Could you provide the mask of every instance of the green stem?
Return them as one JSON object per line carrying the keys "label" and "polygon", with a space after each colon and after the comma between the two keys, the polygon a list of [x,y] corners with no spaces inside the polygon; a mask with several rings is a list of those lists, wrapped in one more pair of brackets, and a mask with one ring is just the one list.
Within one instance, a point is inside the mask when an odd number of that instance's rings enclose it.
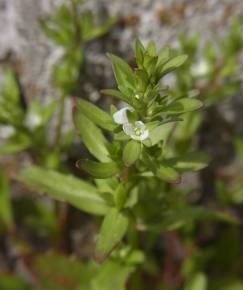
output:
{"label": "green stem", "polygon": [[59,104],[60,104],[59,112],[58,116],[58,120],[56,129],[56,133],[55,146],[56,149],[60,149],[61,141],[62,130],[64,119],[64,115],[65,99],[65,95],[63,92],[60,96]]}
{"label": "green stem", "polygon": [[79,19],[77,11],[77,5],[74,0],[70,0],[71,4],[73,17],[73,21],[75,32],[75,46],[79,47],[81,43],[81,28],[79,23]]}

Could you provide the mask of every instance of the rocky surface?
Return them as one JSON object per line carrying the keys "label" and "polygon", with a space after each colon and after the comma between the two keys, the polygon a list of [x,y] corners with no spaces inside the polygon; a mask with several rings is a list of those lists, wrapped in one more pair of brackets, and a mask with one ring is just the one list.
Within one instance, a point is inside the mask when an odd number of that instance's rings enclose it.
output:
{"label": "rocky surface", "polygon": [[[109,72],[106,69],[107,65],[107,61],[104,55],[106,50],[117,51],[122,54],[128,54],[131,50],[135,37],[140,37],[145,43],[152,38],[161,46],[167,43],[174,46],[177,45],[177,36],[182,31],[188,34],[192,34],[196,32],[201,33],[203,39],[219,37],[223,35],[232,20],[235,16],[243,13],[243,1],[239,0],[189,0],[185,1],[179,0],[112,0],[90,0],[84,4],[84,8],[91,8],[97,15],[98,21],[103,19],[108,15],[117,15],[121,20],[108,37],[101,41],[93,43],[89,48],[87,55],[91,73],[104,81],[105,76],[109,76]],[[26,95],[30,97],[37,96],[44,96],[53,94],[50,79],[50,68],[53,63],[60,54],[58,49],[44,36],[39,27],[39,18],[47,14],[51,14],[55,10],[55,6],[62,2],[61,0],[0,0],[0,58],[2,62],[8,58],[10,51],[17,60],[21,73],[21,80],[25,87]]]}

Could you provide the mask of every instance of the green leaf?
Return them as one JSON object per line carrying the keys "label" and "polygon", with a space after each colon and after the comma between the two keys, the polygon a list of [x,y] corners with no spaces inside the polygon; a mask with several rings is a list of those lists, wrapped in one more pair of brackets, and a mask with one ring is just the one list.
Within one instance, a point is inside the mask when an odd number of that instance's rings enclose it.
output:
{"label": "green leaf", "polygon": [[174,122],[170,122],[168,123],[157,126],[149,131],[149,137],[151,141],[151,146],[153,146],[157,144],[162,141],[163,141],[165,144],[171,132],[175,126],[175,124]]}
{"label": "green leaf", "polygon": [[155,73],[157,61],[158,61],[158,57],[157,56],[153,56],[145,55],[144,62],[144,68],[145,68],[148,75],[148,76],[152,76]]}
{"label": "green leaf", "polygon": [[191,138],[197,131],[198,130],[203,118],[202,114],[198,114],[197,112],[191,112],[193,113],[189,113],[183,116],[183,121],[179,123],[177,123],[176,129],[174,134],[174,138],[177,140],[190,140]]}
{"label": "green leaf", "polygon": [[116,124],[113,121],[110,115],[93,104],[87,101],[80,99],[78,100],[77,101],[77,109],[93,122],[95,124],[100,127],[111,131],[115,129],[116,128]]}
{"label": "green leaf", "polygon": [[111,177],[119,173],[120,171],[120,169],[116,162],[109,162],[101,163],[89,160],[80,160],[77,162],[77,166],[81,168],[96,178],[102,178],[100,179]]}
{"label": "green leaf", "polygon": [[156,46],[154,41],[150,41],[147,46],[146,49],[147,53],[151,56],[156,56],[157,51],[156,50]]}
{"label": "green leaf", "polygon": [[31,290],[30,285],[27,284],[24,278],[16,275],[10,274],[1,274],[0,277],[0,289],[5,290]]}
{"label": "green leaf", "polygon": [[7,67],[4,73],[4,81],[3,86],[1,89],[1,95],[4,95],[8,102],[10,102],[17,105],[18,104],[19,104],[20,93],[19,88],[14,71],[9,67]]}
{"label": "green leaf", "polygon": [[195,206],[191,207],[187,206],[186,207],[173,209],[174,210],[169,210],[165,212],[163,217],[162,222],[158,223],[158,225],[152,225],[151,228],[153,228],[162,230],[175,230],[189,223],[190,222],[195,222],[201,220],[213,220],[222,222],[236,225],[239,224],[239,220],[238,220],[234,217],[229,215],[229,214],[219,211],[215,210],[213,210],[199,206]]}
{"label": "green leaf", "polygon": [[0,89],[0,122],[4,124],[13,125],[18,125],[23,121],[24,113],[23,109],[21,105],[20,94],[19,84],[18,83],[14,72],[11,68],[7,67],[7,68],[4,72],[4,78],[3,83]]}
{"label": "green leaf", "polygon": [[160,112],[160,113],[173,114],[179,114],[187,112],[194,111],[200,109],[203,105],[203,103],[201,101],[194,98],[182,98],[178,100],[163,108],[162,109]]}
{"label": "green leaf", "polygon": [[179,182],[180,178],[179,173],[173,168],[165,164],[161,165],[160,165],[156,172],[157,177],[158,177],[167,182],[175,183]]}
{"label": "green leaf", "polygon": [[188,57],[187,55],[181,55],[177,56],[171,59],[165,63],[161,72],[159,73],[162,75],[166,74],[174,70],[184,64]]}
{"label": "green leaf", "polygon": [[145,49],[143,45],[140,41],[141,40],[136,39],[135,46],[135,51],[136,61],[138,65],[138,67],[142,67],[144,58],[144,55]]}
{"label": "green leaf", "polygon": [[135,76],[130,66],[122,59],[121,58],[111,54],[107,54],[110,59],[112,63],[112,66],[115,77],[117,82],[119,86],[130,87],[128,88],[133,88],[135,84]]}
{"label": "green leaf", "polygon": [[107,179],[95,179],[95,182],[99,190],[99,191],[108,192],[112,192],[112,194],[117,187],[119,183],[117,179],[115,178],[109,178]]}
{"label": "green leaf", "polygon": [[140,155],[141,151],[141,143],[133,140],[130,140],[125,146],[123,152],[123,161],[125,165],[129,167],[130,166],[137,161]]}
{"label": "green leaf", "polygon": [[71,51],[68,50],[58,62],[54,65],[53,70],[53,79],[56,85],[60,87],[64,94],[69,94],[74,90],[75,86],[77,83],[80,76],[80,67],[82,67],[84,57],[84,53],[83,49],[79,48],[74,49],[73,47]]}
{"label": "green leaf", "polygon": [[13,223],[13,215],[11,203],[10,198],[10,191],[8,181],[2,172],[0,170],[0,225],[1,223],[6,227],[8,227],[12,225]]}
{"label": "green leaf", "polygon": [[[121,262],[118,260],[111,259],[106,261],[100,266],[100,268],[98,272],[91,281],[91,287],[89,290],[125,290],[126,288],[126,283],[130,274],[134,271],[134,267]],[[87,290],[88,289],[81,289],[83,290]]]}
{"label": "green leaf", "polygon": [[129,102],[128,98],[123,94],[120,91],[112,89],[105,89],[100,91],[102,92],[100,93],[107,95],[115,97],[120,100],[124,101],[125,102]]}
{"label": "green leaf", "polygon": [[23,151],[31,146],[31,141],[27,136],[19,134],[19,135],[14,136],[14,137],[9,139],[5,144],[0,145],[0,155],[3,154],[14,154]]}
{"label": "green leaf", "polygon": [[205,274],[203,273],[197,273],[193,275],[193,276],[187,284],[184,290],[207,290],[207,278]]}
{"label": "green leaf", "polygon": [[124,185],[125,184],[120,183],[117,188],[114,195],[114,198],[117,209],[120,210],[122,209],[126,202],[127,196],[127,191]]}
{"label": "green leaf", "polygon": [[[123,262],[118,259],[110,259],[99,265],[91,260],[91,261],[84,263],[73,257],[66,256],[52,252],[48,252],[47,254],[38,255],[34,260],[32,269],[39,282],[41,289],[50,290],[58,289],[59,290],[125,290],[126,282],[131,273],[135,270],[135,266]],[[6,288],[6,290],[25,290],[16,286],[12,288]],[[0,289],[5,289],[4,287]]]}
{"label": "green leaf", "polygon": [[85,116],[81,113],[77,111],[74,115],[74,119],[76,127],[81,137],[83,142],[91,154],[96,157],[99,161],[106,162],[110,160],[108,151],[106,146],[108,143],[101,131],[98,127]]}
{"label": "green leaf", "polygon": [[207,167],[209,159],[207,154],[198,152],[188,153],[182,156],[177,157],[169,159],[168,162],[177,170],[181,172],[190,171],[197,171]]}
{"label": "green leaf", "polygon": [[128,227],[129,221],[128,217],[123,213],[118,211],[116,208],[112,208],[105,217],[101,227],[101,230],[98,239],[96,247],[96,257],[99,259],[104,259],[114,248],[122,239],[126,232]]}
{"label": "green leaf", "polygon": [[116,23],[117,19],[114,17],[107,18],[107,20],[105,22],[101,23],[97,26],[95,26],[94,19],[95,21],[95,16],[91,11],[87,11],[87,12],[82,14],[81,21],[81,28],[82,38],[84,42],[87,42],[91,40],[102,36],[108,32],[114,25]]}
{"label": "green leaf", "polygon": [[160,69],[165,62],[169,59],[169,54],[170,52],[168,48],[163,48],[159,51],[158,56],[158,60],[157,65],[159,71]]}
{"label": "green leaf", "polygon": [[213,280],[214,281],[210,281],[208,290],[213,290],[217,289],[222,290],[243,290],[243,284],[242,279],[239,278],[234,275],[233,276],[229,275],[225,276],[224,274],[224,276]]}
{"label": "green leaf", "polygon": [[80,209],[84,211],[92,214],[103,215],[108,211],[108,207],[104,201],[100,196],[95,187],[88,183],[70,175],[62,174],[55,171],[35,166],[29,166],[22,170],[18,176],[17,179],[25,184],[33,190],[35,190],[38,192],[48,193],[52,197],[56,199],[61,201],[65,201]]}
{"label": "green leaf", "polygon": [[[97,267],[93,264],[89,263],[85,264],[80,262],[79,260],[74,257],[70,257],[66,256],[53,252],[49,252],[44,254],[38,255],[34,260],[32,266],[32,270],[37,278],[40,285],[41,289],[50,290],[58,289],[59,290],[79,290],[83,289],[90,290],[88,286],[93,277],[97,275],[96,271]],[[14,289],[19,289],[17,288],[11,288]]]}

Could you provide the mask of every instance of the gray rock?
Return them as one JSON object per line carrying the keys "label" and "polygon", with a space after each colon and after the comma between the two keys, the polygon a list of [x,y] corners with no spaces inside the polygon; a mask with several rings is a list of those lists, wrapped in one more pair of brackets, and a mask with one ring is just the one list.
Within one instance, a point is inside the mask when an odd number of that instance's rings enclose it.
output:
{"label": "gray rock", "polygon": [[[104,56],[104,48],[113,51],[118,51],[125,55],[132,50],[134,40],[136,36],[147,42],[151,39],[155,40],[160,46],[167,44],[176,46],[178,34],[183,31],[188,34],[192,34],[196,32],[201,33],[203,39],[214,38],[224,34],[225,31],[234,17],[243,11],[243,2],[240,0],[230,1],[232,0],[199,0],[195,1],[167,0],[163,1],[157,0],[90,0],[84,4],[84,8],[90,8],[97,13],[99,20],[104,19],[106,14],[112,15],[116,15],[126,23],[126,27],[116,27],[107,39],[95,44],[87,53],[87,58],[92,66],[91,71],[97,68],[99,71],[99,63],[101,66],[101,73],[104,74],[103,66],[107,67],[107,62]],[[63,2],[60,0],[0,0],[0,58],[4,59],[10,50],[16,56],[22,72],[21,79],[26,89],[26,94],[31,97],[36,95],[45,96],[53,93],[52,86],[50,80],[50,69],[55,59],[58,58],[60,50],[53,45],[43,34],[40,29],[38,21],[44,15],[53,13],[56,6]],[[111,76],[106,70],[105,76]],[[106,42],[105,46],[102,42]]]}

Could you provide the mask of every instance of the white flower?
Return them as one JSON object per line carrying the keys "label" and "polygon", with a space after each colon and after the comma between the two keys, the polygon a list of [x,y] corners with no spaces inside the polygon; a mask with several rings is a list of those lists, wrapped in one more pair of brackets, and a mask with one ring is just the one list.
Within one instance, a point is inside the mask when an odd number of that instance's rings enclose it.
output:
{"label": "white flower", "polygon": [[31,129],[35,129],[37,127],[41,125],[42,121],[42,119],[40,115],[32,112],[29,112],[31,113],[27,114],[25,121],[25,125],[29,128]]}
{"label": "white flower", "polygon": [[149,130],[146,128],[145,124],[141,121],[136,121],[134,124],[130,123],[123,124],[123,129],[125,133],[125,134],[129,135],[132,139],[142,141],[148,138],[149,134]]}
{"label": "white flower", "polygon": [[14,127],[7,125],[3,125],[5,126],[1,126],[0,129],[0,138],[6,139],[9,138],[14,135],[15,131]]}
{"label": "white flower", "polygon": [[209,67],[208,62],[203,59],[202,58],[199,62],[193,65],[192,64],[191,71],[192,75],[196,77],[200,77],[205,76],[208,72],[209,71]]}
{"label": "white flower", "polygon": [[116,124],[123,125],[123,131],[124,131],[126,135],[130,136],[132,139],[142,141],[149,137],[149,131],[146,127],[144,123],[141,121],[137,121],[134,123],[130,123],[128,118],[127,115],[127,111],[133,112],[134,110],[133,108],[129,107],[125,107],[113,114],[113,118]]}
{"label": "white flower", "polygon": [[123,125],[123,124],[128,123],[129,123],[129,121],[127,115],[127,111],[131,111],[132,113],[133,109],[129,107],[126,107],[121,109],[120,110],[113,114],[113,118],[115,122],[115,123]]}

